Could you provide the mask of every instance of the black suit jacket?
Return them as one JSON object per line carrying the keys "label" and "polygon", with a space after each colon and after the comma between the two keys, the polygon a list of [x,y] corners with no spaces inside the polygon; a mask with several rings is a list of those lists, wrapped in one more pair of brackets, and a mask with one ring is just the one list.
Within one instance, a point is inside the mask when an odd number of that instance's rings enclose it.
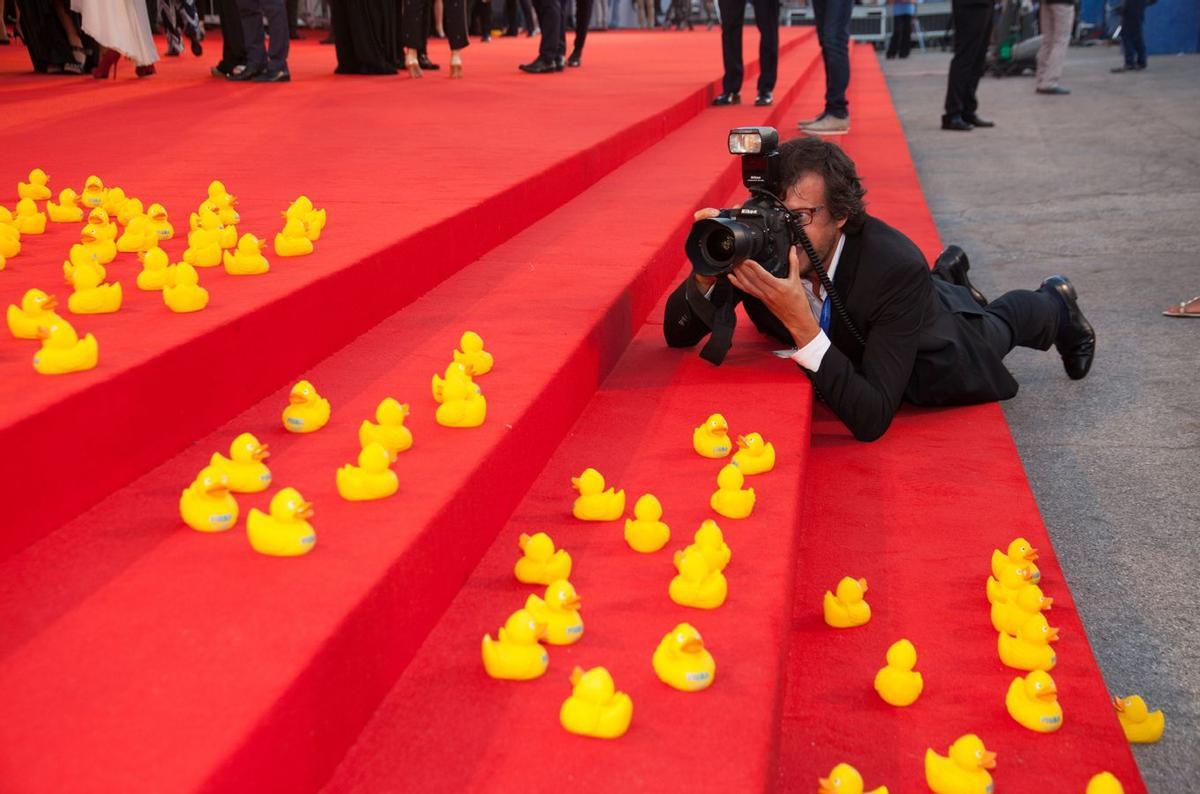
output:
{"label": "black suit jacket", "polygon": [[[879,220],[868,216],[859,228],[849,231],[833,281],[852,321],[866,339],[865,348],[856,341],[837,312],[833,312],[829,336],[832,344],[816,373],[805,371],[820,396],[860,441],[876,440],[886,431],[902,399],[921,405],[971,404],[1006,399],[1016,394],[1018,386],[996,351],[989,347],[978,327],[985,311],[975,304],[966,289],[933,279],[922,253],[906,236]],[[714,310],[689,277],[668,299],[664,323],[666,342],[675,348],[694,345],[710,332]],[[794,343],[784,326],[762,303],[725,285],[712,296],[718,304],[724,299],[740,300],[757,329],[791,347]]]}

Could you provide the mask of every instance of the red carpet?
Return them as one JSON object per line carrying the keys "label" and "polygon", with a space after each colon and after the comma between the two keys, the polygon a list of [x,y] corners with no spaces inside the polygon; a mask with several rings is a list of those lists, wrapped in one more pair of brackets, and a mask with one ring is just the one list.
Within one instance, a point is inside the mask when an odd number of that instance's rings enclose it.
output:
{"label": "red carpet", "polygon": [[[30,69],[21,46],[0,51],[1,151],[18,154],[4,163],[5,202],[15,201],[15,183],[37,165],[50,173],[52,190],[80,186],[90,172],[170,211],[178,236],[164,247],[173,258],[182,255],[188,218],[215,177],[241,198],[242,231],[271,239],[280,226],[279,213],[301,192],[329,210],[330,224],[313,257],[274,261],[270,275],[233,279],[218,268],[200,271],[212,298],[209,308],[195,315],[172,315],[157,296],[134,289],[135,259],[120,254],[108,278],[125,283],[125,307],[116,315],[67,318],[100,341],[101,361],[95,371],[56,378],[37,376],[30,365],[34,344],[7,338],[0,345],[0,448],[18,452],[0,459],[0,481],[28,498],[14,502],[0,529],[0,557],[20,549],[275,390],[485,252],[519,232],[704,109],[720,65],[715,35],[671,36],[632,33],[596,36],[585,67],[564,76],[523,76],[515,65],[531,56],[533,43],[509,38],[466,51],[467,79],[362,78],[332,75],[333,52],[309,39],[292,50],[293,83],[286,86],[232,85],[206,76],[212,58],[171,60],[153,79],[137,80],[125,66],[111,84],[85,78],[17,76]],[[34,286],[66,296],[59,267],[79,229],[73,224],[53,224],[44,237],[25,237],[23,250],[0,275],[0,303],[7,307]],[[47,477],[42,474],[60,467],[64,449],[80,450],[86,478]],[[799,31],[785,36],[785,48],[812,36]],[[189,384],[189,399],[181,400],[178,384]]]}

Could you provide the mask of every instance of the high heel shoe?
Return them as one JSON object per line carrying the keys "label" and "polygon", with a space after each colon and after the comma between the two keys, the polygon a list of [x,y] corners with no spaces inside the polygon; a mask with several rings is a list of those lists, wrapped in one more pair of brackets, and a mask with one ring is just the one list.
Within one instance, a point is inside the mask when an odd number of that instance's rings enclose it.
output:
{"label": "high heel shoe", "polygon": [[411,79],[419,79],[423,77],[423,74],[417,58],[414,54],[406,57],[405,66]]}
{"label": "high heel shoe", "polygon": [[92,73],[93,78],[98,79],[106,79],[110,77],[110,71],[112,79],[116,79],[117,65],[120,59],[120,54],[116,50],[106,49],[101,55],[96,67]]}
{"label": "high heel shoe", "polygon": [[156,74],[156,70],[153,64],[148,65],[140,65],[135,68],[135,73],[138,78],[144,78]]}
{"label": "high heel shoe", "polygon": [[457,54],[453,54],[450,61],[449,76],[452,79],[461,79],[463,76],[463,67],[461,59]]}

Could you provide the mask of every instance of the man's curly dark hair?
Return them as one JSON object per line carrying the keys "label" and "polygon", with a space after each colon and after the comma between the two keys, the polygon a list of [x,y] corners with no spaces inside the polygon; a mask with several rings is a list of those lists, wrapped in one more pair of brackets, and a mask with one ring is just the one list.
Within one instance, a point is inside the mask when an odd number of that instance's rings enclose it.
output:
{"label": "man's curly dark hair", "polygon": [[847,218],[846,227],[851,232],[860,228],[866,217],[864,198],[866,191],[863,187],[854,163],[840,147],[821,138],[805,136],[784,142],[779,148],[781,159],[781,181],[787,191],[798,181],[805,172],[814,172],[823,177],[825,183],[827,208],[833,218]]}

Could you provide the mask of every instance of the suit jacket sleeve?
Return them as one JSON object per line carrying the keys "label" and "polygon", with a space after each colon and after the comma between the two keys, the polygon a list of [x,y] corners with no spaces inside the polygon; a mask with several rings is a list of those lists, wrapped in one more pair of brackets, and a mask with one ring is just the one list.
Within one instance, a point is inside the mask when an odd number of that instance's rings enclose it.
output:
{"label": "suit jacket sleeve", "polygon": [[919,346],[919,338],[932,287],[924,264],[914,263],[891,268],[879,291],[879,297],[863,330],[867,338],[861,365],[857,366],[835,345],[829,348],[817,372],[807,373],[821,396],[859,441],[874,441],[884,434],[899,406],[912,373]]}
{"label": "suit jacket sleeve", "polygon": [[669,347],[689,347],[696,344],[711,332],[715,307],[700,291],[691,277],[687,277],[681,285],[668,297],[664,314],[663,329],[665,339]]}

